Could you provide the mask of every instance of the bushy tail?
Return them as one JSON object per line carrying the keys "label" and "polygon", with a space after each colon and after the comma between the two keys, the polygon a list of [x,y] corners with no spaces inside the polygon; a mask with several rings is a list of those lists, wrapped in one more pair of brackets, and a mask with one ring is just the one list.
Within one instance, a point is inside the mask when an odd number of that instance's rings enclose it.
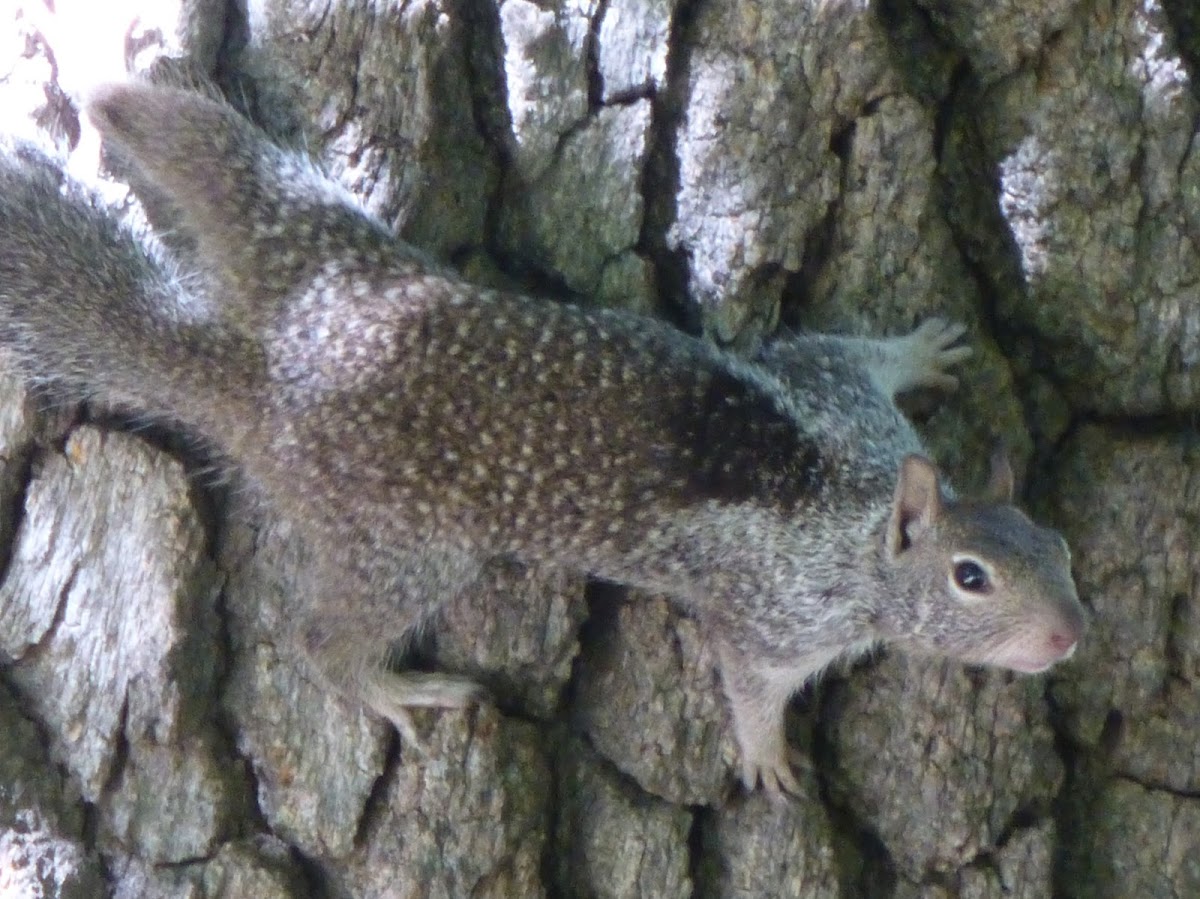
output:
{"label": "bushy tail", "polygon": [[250,333],[259,334],[271,323],[289,295],[312,284],[318,265],[373,266],[417,253],[400,244],[382,225],[364,213],[349,192],[319,171],[307,157],[278,147],[258,128],[228,106],[193,92],[144,84],[109,85],[93,95],[87,111],[109,145],[173,204],[183,229],[194,242],[201,267],[217,277],[225,314]]}
{"label": "bushy tail", "polygon": [[66,180],[54,164],[31,148],[0,149],[0,344],[14,352],[30,376],[66,384],[80,393],[181,420],[212,436],[212,422],[231,420],[229,403],[245,402],[249,413],[262,380],[263,365],[259,346],[207,310],[202,298],[187,291],[166,264],[94,202],[84,190]]}

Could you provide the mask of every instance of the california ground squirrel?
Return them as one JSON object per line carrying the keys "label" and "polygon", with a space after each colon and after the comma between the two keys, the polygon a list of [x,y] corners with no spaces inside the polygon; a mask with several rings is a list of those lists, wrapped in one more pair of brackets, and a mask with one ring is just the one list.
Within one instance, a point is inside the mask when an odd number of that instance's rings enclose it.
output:
{"label": "california ground squirrel", "polygon": [[299,643],[327,684],[393,720],[407,733],[407,708],[474,702],[475,685],[450,676],[385,671],[388,646],[473,582],[485,560],[501,554],[562,565],[672,596],[696,616],[717,647],[747,785],[795,791],[781,722],[789,695],[837,657],[856,655],[879,643],[1035,673],[1070,655],[1084,628],[1064,541],[1011,506],[1012,473],[1000,462],[989,501],[952,500],[892,398],[915,385],[953,386],[945,369],[964,358],[960,327],[930,321],[907,337],[884,340],[800,336],[779,343],[750,365],[660,322],[623,313],[534,300],[466,284],[396,238],[306,158],[279,148],[230,108],[186,91],[129,85],[106,88],[93,98],[89,112],[105,137],[173,206],[207,276],[186,282],[43,162],[11,153],[0,165],[0,337],[32,373],[183,423],[229,453],[298,527],[315,558],[310,594],[298,601]]}

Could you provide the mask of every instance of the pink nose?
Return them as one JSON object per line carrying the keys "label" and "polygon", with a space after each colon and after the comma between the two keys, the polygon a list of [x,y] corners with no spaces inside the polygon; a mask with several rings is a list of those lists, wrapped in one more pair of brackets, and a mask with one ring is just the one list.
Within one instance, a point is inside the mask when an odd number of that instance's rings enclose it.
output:
{"label": "pink nose", "polygon": [[1072,649],[1077,641],[1077,637],[1073,634],[1056,632],[1051,634],[1049,640],[1050,644],[1056,652],[1062,653],[1066,653]]}

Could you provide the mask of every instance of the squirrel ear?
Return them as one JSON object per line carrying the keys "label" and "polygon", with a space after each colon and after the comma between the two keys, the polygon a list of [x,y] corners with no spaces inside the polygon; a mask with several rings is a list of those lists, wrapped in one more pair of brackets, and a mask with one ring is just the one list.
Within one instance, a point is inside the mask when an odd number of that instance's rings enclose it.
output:
{"label": "squirrel ear", "polygon": [[987,492],[989,497],[998,503],[1011,504],[1014,493],[1014,475],[1009,461],[1006,447],[1002,441],[997,443],[991,457],[991,470]]}
{"label": "squirrel ear", "polygon": [[887,548],[889,555],[896,556],[904,550],[938,519],[942,508],[942,501],[937,471],[933,463],[923,456],[910,454],[901,463],[887,533]]}

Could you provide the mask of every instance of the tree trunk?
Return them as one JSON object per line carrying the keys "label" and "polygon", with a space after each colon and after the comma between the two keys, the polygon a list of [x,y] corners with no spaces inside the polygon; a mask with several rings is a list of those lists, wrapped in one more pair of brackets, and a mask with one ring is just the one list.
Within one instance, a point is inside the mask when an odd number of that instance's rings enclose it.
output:
{"label": "tree trunk", "polygon": [[[247,484],[166,423],[149,430],[126,410],[62,409],[7,375],[0,385],[0,541],[7,559],[0,604],[0,894],[24,897],[973,897],[1200,896],[1200,552],[1200,459],[1194,447],[1200,399],[1200,88],[1200,18],[1189,0],[594,0],[368,0],[162,3],[13,2],[0,6],[2,127],[54,143],[75,175],[97,171],[98,138],[78,110],[86,90],[126,69],[212,82],[279,140],[303,144],[402,235],[484,283],[655,314],[743,353],[783,326],[878,335],[900,332],[933,313],[968,323],[976,350],[959,391],[935,412],[925,396],[913,406],[931,452],[961,489],[983,484],[991,443],[1002,436],[1020,467],[1025,503],[1068,537],[1092,626],[1075,660],[1037,678],[881,653],[853,670],[833,672],[794,703],[790,738],[808,761],[797,800],[779,805],[735,785],[736,756],[712,651],[691,621],[662,600],[561,572],[495,564],[486,586],[445,611],[420,652],[431,665],[477,676],[497,700],[472,713],[421,713],[422,747],[315,687],[282,638],[304,553]],[[118,183],[97,182],[116,207],[127,197]]]}

